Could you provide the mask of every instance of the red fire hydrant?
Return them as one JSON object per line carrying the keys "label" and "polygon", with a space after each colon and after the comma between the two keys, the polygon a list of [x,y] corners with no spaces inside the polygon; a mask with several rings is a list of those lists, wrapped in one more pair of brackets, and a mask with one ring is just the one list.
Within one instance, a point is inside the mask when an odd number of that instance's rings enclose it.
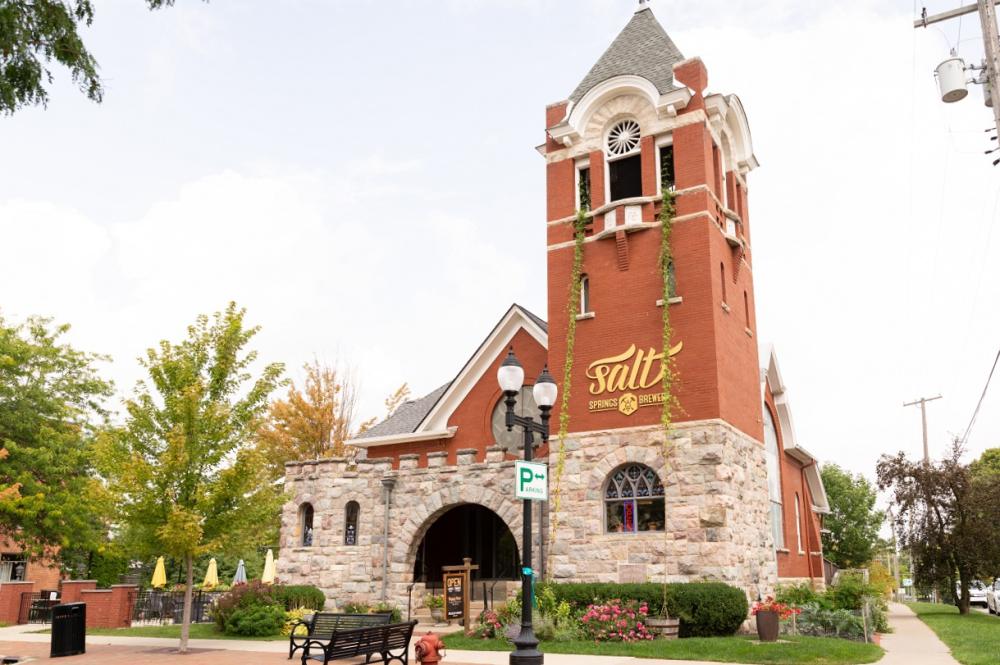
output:
{"label": "red fire hydrant", "polygon": [[434,665],[438,663],[446,656],[445,649],[445,645],[435,633],[428,631],[414,646],[417,661],[425,665]]}

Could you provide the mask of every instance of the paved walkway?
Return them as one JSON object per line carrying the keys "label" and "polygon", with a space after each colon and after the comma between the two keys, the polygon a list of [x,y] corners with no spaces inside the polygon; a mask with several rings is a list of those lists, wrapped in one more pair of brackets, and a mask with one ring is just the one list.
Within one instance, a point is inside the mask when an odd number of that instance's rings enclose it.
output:
{"label": "paved walkway", "polygon": [[889,610],[889,623],[895,632],[881,636],[881,645],[887,652],[886,657],[879,661],[879,665],[959,665],[957,660],[953,658],[948,648],[927,625],[922,622],[912,610],[902,604],[890,603]]}
{"label": "paved walkway", "polygon": [[[287,642],[278,641],[268,642],[236,640],[194,640],[189,655],[182,657],[176,653],[177,639],[124,637],[93,635],[87,637],[87,653],[67,659],[48,659],[50,635],[29,632],[40,630],[40,625],[0,627],[0,655],[31,656],[32,662],[68,665],[114,665],[182,663],[186,665],[276,665],[287,664]],[[889,620],[896,632],[882,636],[882,645],[888,653],[878,665],[959,665],[947,648],[927,626],[906,606],[890,603]],[[546,665],[714,665],[710,663],[690,661],[639,659],[622,657],[545,654]],[[451,650],[444,665],[507,665],[509,656],[507,652],[480,652]],[[340,663],[363,663],[363,658]]]}

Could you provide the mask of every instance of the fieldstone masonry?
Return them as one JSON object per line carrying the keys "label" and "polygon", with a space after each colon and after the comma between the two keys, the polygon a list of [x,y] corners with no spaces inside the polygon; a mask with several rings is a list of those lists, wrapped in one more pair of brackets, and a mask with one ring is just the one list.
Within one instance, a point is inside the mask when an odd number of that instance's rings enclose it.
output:
{"label": "fieldstone masonry", "polygon": [[[678,423],[669,442],[669,470],[665,470],[660,427],[581,433],[568,440],[558,531],[550,544],[551,577],[558,581],[642,582],[663,580],[665,566],[668,581],[719,580],[744,589],[751,599],[773,592],[777,573],[769,523],[769,505],[763,445],[720,420]],[[330,459],[287,464],[286,487],[292,498],[283,508],[278,576],[287,583],[314,584],[325,591],[330,607],[356,601],[377,602],[382,596],[385,496],[382,478],[396,478],[389,511],[389,562],[387,600],[405,608],[419,542],[436,519],[450,508],[468,502],[491,508],[507,525],[521,550],[521,504],[513,498],[514,466],[496,446],[478,463],[476,449],[459,450],[456,465],[448,465],[446,453],[429,453],[426,468],[418,468],[418,455],[401,455],[397,471],[388,459]],[[603,488],[611,472],[624,463],[644,463],[658,472],[666,492],[666,533],[604,533]],[[345,507],[352,499],[361,505],[356,546],[344,545]],[[302,548],[301,507],[306,503],[313,505],[313,545]],[[423,596],[423,584],[413,586],[414,602]],[[557,520],[549,503],[549,525]]]}

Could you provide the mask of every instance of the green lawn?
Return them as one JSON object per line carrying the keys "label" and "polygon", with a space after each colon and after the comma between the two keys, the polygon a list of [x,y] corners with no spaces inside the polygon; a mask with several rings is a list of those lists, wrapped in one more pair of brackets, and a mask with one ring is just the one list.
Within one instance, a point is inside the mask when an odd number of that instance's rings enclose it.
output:
{"label": "green lawn", "polygon": [[[744,663],[750,664],[839,665],[850,665],[875,662],[883,656],[883,650],[879,646],[830,638],[798,637],[782,637],[783,643],[761,644],[751,637],[736,636],[713,638],[693,638],[626,643],[578,641],[566,642],[543,642],[539,648],[545,653],[569,653],[633,657]],[[484,640],[456,634],[442,636],[449,649],[511,651],[511,645],[501,640]]]}
{"label": "green lawn", "polygon": [[908,603],[908,605],[938,636],[951,650],[954,657],[964,665],[996,665],[1000,651],[1000,619],[973,610],[966,616],[960,615],[957,608],[952,605],[929,603]]}
{"label": "green lawn", "polygon": [[[87,634],[92,635],[124,636],[129,637],[158,637],[180,639],[180,624],[158,626],[135,626],[131,628],[114,629],[110,628],[87,628]],[[190,628],[190,639],[220,639],[266,641],[288,641],[288,636],[247,637],[230,635],[218,632],[214,624],[192,624]],[[49,633],[49,629],[36,632]]]}

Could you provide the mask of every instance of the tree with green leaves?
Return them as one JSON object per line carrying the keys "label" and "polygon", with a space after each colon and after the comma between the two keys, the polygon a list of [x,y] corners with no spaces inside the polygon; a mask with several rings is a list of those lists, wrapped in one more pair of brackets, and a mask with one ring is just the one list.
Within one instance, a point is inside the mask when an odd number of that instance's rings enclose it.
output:
{"label": "tree with green leaves", "polygon": [[[53,78],[49,67],[53,61],[67,68],[73,81],[88,98],[99,103],[103,96],[103,86],[98,74],[98,63],[86,47],[79,33],[81,25],[90,26],[94,17],[93,0],[0,0],[0,112],[10,114],[27,105],[46,105],[48,98],[47,85],[51,85]],[[145,0],[151,10],[174,4],[174,0]]]}
{"label": "tree with green leaves", "polygon": [[1000,521],[1000,474],[975,475],[961,460],[963,449],[956,439],[947,457],[938,462],[911,461],[902,453],[892,456],[883,455],[877,465],[879,490],[891,490],[895,508],[894,527],[900,538],[900,543],[912,556],[914,577],[918,587],[935,587],[951,596],[960,589],[955,601],[961,614],[969,613],[969,587],[974,580],[993,576],[1000,567],[1000,545],[990,536]]}
{"label": "tree with green leaves", "polygon": [[180,650],[186,653],[190,626],[194,560],[204,553],[234,551],[257,539],[261,524],[274,523],[283,497],[268,477],[262,456],[251,443],[272,391],[281,385],[282,364],[265,364],[254,379],[257,354],[245,349],[260,328],[244,326],[245,311],[231,302],[225,311],[198,318],[181,343],[162,342],[139,360],[150,378],[137,384],[135,397],[126,401],[127,422],[101,439],[100,464],[119,500],[124,537],[134,555],[141,557],[164,553],[183,561],[186,580]]}
{"label": "tree with green leaves", "polygon": [[95,365],[106,358],[78,350],[62,341],[70,326],[52,324],[49,319],[31,318],[19,325],[8,324],[0,317],[0,534],[21,546],[31,556],[96,548],[107,537],[111,504],[102,484],[94,477],[91,451],[95,436],[106,416],[102,402],[112,394],[112,384],[99,376]]}
{"label": "tree with green leaves", "polygon": [[884,512],[875,510],[877,494],[870,482],[860,474],[854,475],[835,464],[827,463],[821,468],[821,476],[830,506],[830,512],[823,520],[825,531],[822,536],[824,556],[841,568],[853,568],[863,566],[872,560],[879,538],[879,531],[884,521]]}
{"label": "tree with green leaves", "polygon": [[1000,475],[1000,448],[989,448],[984,451],[979,458],[970,464],[970,470],[974,475],[991,474],[995,474]]}

